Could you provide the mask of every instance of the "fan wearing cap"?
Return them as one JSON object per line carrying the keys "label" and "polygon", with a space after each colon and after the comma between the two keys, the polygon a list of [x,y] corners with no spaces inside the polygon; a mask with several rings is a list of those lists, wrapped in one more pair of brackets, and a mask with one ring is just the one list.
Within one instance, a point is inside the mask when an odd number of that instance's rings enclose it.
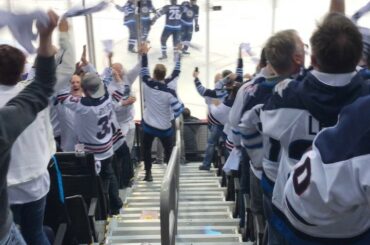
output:
{"label": "fan wearing cap", "polygon": [[117,214],[122,206],[122,201],[119,196],[117,180],[112,167],[112,158],[114,154],[113,145],[116,137],[123,137],[120,129],[115,129],[113,122],[115,116],[114,111],[114,105],[108,92],[98,74],[94,73],[86,73],[82,78],[82,87],[86,97],[78,97],[70,95],[63,101],[63,105],[75,112],[75,128],[79,143],[84,144],[84,148],[86,152],[90,152],[94,154],[95,160],[101,162],[101,170],[100,175],[103,181],[103,188],[106,193],[109,193],[109,197],[111,210],[111,214]]}

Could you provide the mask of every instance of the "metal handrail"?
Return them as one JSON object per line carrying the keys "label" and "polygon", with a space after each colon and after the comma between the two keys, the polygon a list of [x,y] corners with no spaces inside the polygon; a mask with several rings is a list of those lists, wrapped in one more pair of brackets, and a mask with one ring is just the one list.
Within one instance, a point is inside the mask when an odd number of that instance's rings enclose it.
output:
{"label": "metal handrail", "polygon": [[160,214],[161,236],[161,245],[174,245],[175,243],[177,232],[178,203],[179,191],[179,168],[181,145],[179,121],[177,118],[176,123],[176,145],[173,149],[171,155],[162,183],[161,187],[160,202]]}

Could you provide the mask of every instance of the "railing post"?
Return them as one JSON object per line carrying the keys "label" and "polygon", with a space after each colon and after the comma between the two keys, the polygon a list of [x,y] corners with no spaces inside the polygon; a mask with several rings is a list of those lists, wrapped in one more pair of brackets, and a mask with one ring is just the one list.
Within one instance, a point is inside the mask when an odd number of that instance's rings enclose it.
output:
{"label": "railing post", "polygon": [[179,195],[179,174],[180,176],[179,168],[181,149],[181,143],[179,127],[179,121],[177,118],[176,123],[176,146],[173,148],[169,162],[162,182],[160,198],[160,214],[161,236],[161,245],[175,245],[177,232],[178,205]]}

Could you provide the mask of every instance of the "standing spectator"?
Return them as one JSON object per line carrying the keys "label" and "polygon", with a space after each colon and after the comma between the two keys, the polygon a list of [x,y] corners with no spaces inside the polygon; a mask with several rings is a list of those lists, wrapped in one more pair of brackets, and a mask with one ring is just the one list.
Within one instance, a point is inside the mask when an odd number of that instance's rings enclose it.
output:
{"label": "standing spectator", "polygon": [[[273,187],[269,186],[271,182],[270,180],[275,173],[270,170],[277,165],[281,153],[278,142],[268,137],[261,137],[262,130],[259,126],[260,120],[260,109],[269,99],[272,95],[275,88],[286,79],[290,77],[296,77],[299,73],[304,65],[304,45],[296,31],[292,30],[285,30],[277,33],[269,38],[265,46],[265,54],[268,61],[267,69],[274,70],[275,75],[266,77],[260,77],[255,80],[254,83],[249,85],[242,113],[241,124],[239,124],[239,133],[241,138],[242,146],[246,151],[250,160],[250,167],[249,176],[251,204],[251,212],[255,218],[264,217],[263,203],[263,199],[271,200],[271,191]],[[274,231],[269,224],[269,242],[273,240]],[[266,218],[270,223],[271,217],[269,212],[266,212]],[[264,198],[263,196],[261,186],[261,178],[264,189]]]}
{"label": "standing spectator", "polygon": [[[42,118],[40,112],[48,106],[48,97],[52,95],[55,78],[55,70],[54,49],[51,44],[52,33],[58,22],[58,17],[54,12],[49,11],[49,24],[45,28],[38,24],[38,30],[40,34],[40,44],[38,52],[35,80],[23,90],[18,83],[25,64],[25,56],[21,51],[7,45],[0,45],[0,81],[2,94],[1,98],[3,106],[0,110],[1,132],[0,188],[0,245],[26,245],[12,221],[12,215],[8,206],[8,198],[7,185],[14,196],[9,196],[10,201],[15,200],[20,204],[11,205],[15,218],[21,218],[16,221],[21,227],[23,235],[28,244],[43,245],[49,243],[43,231],[43,221],[45,202],[45,196],[49,190],[49,177],[46,166],[50,158],[50,152],[46,144],[47,136],[44,132],[41,136],[39,129],[43,127],[43,121],[49,118]],[[35,142],[47,147],[41,149],[42,151],[33,151],[39,148]],[[9,165],[11,165],[10,170],[15,172],[7,176]],[[29,139],[25,138],[26,134],[33,137]],[[23,140],[16,140],[22,134]]]}
{"label": "standing spectator", "polygon": [[[192,123],[197,123],[201,122],[198,118],[191,116],[191,112],[189,108],[185,108],[182,115],[183,115],[183,120],[184,124],[183,128],[184,132],[183,132],[185,148],[185,152],[186,154],[185,156],[187,161],[191,160],[192,159],[196,159],[197,153],[194,153],[198,151],[196,136],[199,128],[200,128],[200,125],[192,125]],[[191,153],[186,153],[187,152],[193,152]]]}
{"label": "standing spectator", "polygon": [[132,92],[132,85],[137,78],[140,72],[140,62],[129,71],[125,71],[121,63],[113,63],[110,70],[110,74],[112,82],[109,83],[108,90],[114,101],[119,104],[115,108],[115,112],[119,126],[122,131],[122,133],[125,137],[125,139],[120,150],[116,151],[116,157],[118,158],[116,164],[122,164],[121,173],[117,173],[120,177],[120,187],[126,187],[130,185],[130,181],[134,174],[133,166],[131,160],[131,152],[133,145],[135,134],[134,114],[135,114],[133,103],[134,105],[136,98]]}
{"label": "standing spectator", "polygon": [[[144,110],[142,123],[143,131],[143,139],[144,161],[146,174],[144,180],[147,181],[152,181],[151,166],[152,168],[151,157],[151,149],[154,138],[157,137],[161,140],[165,153],[165,162],[168,162],[174,145],[173,138],[174,131],[171,122],[172,119],[181,115],[184,107],[182,103],[178,100],[176,92],[168,87],[165,82],[166,71],[166,67],[160,63],[156,65],[153,73],[154,75],[152,80],[149,74],[147,53],[149,49],[148,44],[145,43],[141,45],[142,61],[141,75],[144,83]],[[176,64],[175,70],[180,70],[180,60]]]}
{"label": "standing spectator", "polygon": [[[360,97],[369,94],[369,87],[364,81],[361,75],[356,72],[356,67],[362,55],[362,37],[354,23],[342,14],[336,13],[328,14],[310,38],[312,50],[311,60],[314,70],[308,73],[302,82],[286,80],[276,87],[276,91],[262,109],[260,116],[264,135],[276,143],[275,149],[282,149],[278,164],[270,166],[270,172],[276,173],[276,179],[271,179],[275,184],[273,191],[272,202],[265,202],[267,210],[275,217],[283,217],[284,205],[283,192],[288,177],[293,167],[312,144],[313,139],[323,128],[335,125],[338,119],[338,115],[344,106],[351,104]],[[301,240],[306,241],[310,237],[339,238],[346,234],[350,236],[355,234],[344,233],[337,229],[338,233],[333,233],[330,226],[312,226],[306,222],[306,228],[303,233],[307,232]],[[286,224],[283,219],[277,218],[271,220],[273,228],[277,231],[274,243],[281,244],[296,243],[290,240],[289,233],[283,228]],[[340,219],[337,227],[348,227],[346,219]],[[269,155],[277,154],[273,151]],[[339,241],[335,244],[344,243]]]}
{"label": "standing spectator", "polygon": [[[230,99],[229,96],[234,84],[234,80],[239,81],[242,79],[242,71],[243,63],[241,58],[238,58],[237,73],[235,74],[228,70],[224,70],[222,74],[217,74],[215,81],[216,82],[215,87],[213,90],[205,88],[201,83],[198,77],[199,72],[195,71],[193,74],[195,86],[198,92],[201,96],[205,98],[206,103],[208,106],[208,126],[209,132],[206,151],[204,159],[202,165],[198,167],[201,170],[209,170],[214,156],[215,147],[223,133],[224,125],[227,123],[228,115],[235,98]],[[215,103],[214,99],[217,99]],[[221,100],[221,103],[218,101]]]}
{"label": "standing spectator", "polygon": [[[189,45],[188,47],[188,42],[192,41],[193,30],[198,33],[199,29],[198,19],[199,15],[199,6],[195,3],[198,1],[194,0],[189,0],[191,1],[184,1],[182,4],[183,8],[184,6],[184,11],[181,17],[182,26],[181,29],[181,42],[182,40],[184,46],[182,50],[183,55],[184,54],[190,54],[188,51]],[[194,27],[194,23],[195,21],[195,25]]]}
{"label": "standing spectator", "polygon": [[75,151],[75,146],[78,142],[77,135],[75,128],[75,112],[66,107],[61,104],[63,100],[70,95],[79,98],[83,97],[83,91],[81,85],[81,77],[78,75],[73,75],[70,81],[70,90],[61,92],[57,95],[55,103],[57,115],[59,123],[60,131],[60,147],[62,151],[67,152],[71,152]]}
{"label": "standing spectator", "polygon": [[[284,213],[290,224],[287,229],[291,244],[349,244],[354,245],[369,244],[370,240],[370,187],[369,149],[370,129],[369,131],[370,119],[368,111],[370,104],[370,97],[366,96],[357,100],[352,104],[344,108],[340,114],[337,125],[323,130],[315,137],[312,150],[303,156],[301,160],[296,165],[290,175],[284,189]],[[294,228],[293,232],[289,231],[292,224]],[[314,239],[310,239],[313,235]]]}
{"label": "standing spectator", "polygon": [[111,214],[118,214],[123,204],[119,196],[117,180],[112,167],[112,160],[114,152],[113,145],[117,140],[122,139],[122,135],[120,130],[115,129],[114,121],[115,117],[114,110],[114,105],[108,92],[99,76],[95,73],[87,72],[82,79],[82,87],[86,97],[75,97],[71,95],[64,99],[63,105],[75,112],[75,127],[79,142],[84,145],[85,151],[93,153],[96,161],[99,161],[101,165],[101,170],[99,174],[103,181],[103,189],[105,193],[109,195]]}

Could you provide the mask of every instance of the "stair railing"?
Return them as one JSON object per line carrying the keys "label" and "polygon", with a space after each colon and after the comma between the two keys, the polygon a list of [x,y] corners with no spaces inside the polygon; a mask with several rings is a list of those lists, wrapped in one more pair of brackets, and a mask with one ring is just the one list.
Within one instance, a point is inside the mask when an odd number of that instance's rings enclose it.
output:
{"label": "stair railing", "polygon": [[160,214],[161,236],[161,245],[175,245],[175,243],[177,232],[178,208],[179,190],[179,167],[181,152],[181,145],[180,122],[178,118],[176,121],[176,144],[173,148],[171,155],[162,183],[161,187],[160,202]]}

